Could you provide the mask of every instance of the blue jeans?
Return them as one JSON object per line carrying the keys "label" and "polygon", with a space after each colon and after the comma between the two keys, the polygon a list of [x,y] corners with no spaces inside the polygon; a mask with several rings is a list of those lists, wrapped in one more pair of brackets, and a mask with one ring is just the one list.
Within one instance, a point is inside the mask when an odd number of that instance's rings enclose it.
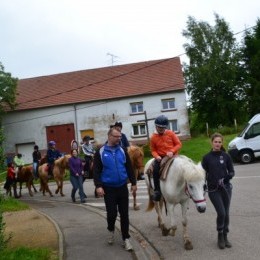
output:
{"label": "blue jeans", "polygon": [[83,177],[82,175],[78,176],[70,175],[70,181],[73,187],[72,189],[71,196],[74,200],[75,199],[75,195],[77,190],[79,189],[79,193],[81,201],[84,201],[85,196],[84,198],[83,182]]}
{"label": "blue jeans", "polygon": [[38,179],[38,169],[39,163],[37,162],[33,162],[33,170],[34,178],[37,179]]}

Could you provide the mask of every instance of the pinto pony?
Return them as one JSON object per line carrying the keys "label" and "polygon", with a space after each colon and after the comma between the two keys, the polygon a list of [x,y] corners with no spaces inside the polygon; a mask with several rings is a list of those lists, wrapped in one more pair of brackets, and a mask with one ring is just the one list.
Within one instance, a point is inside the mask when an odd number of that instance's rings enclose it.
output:
{"label": "pinto pony", "polygon": [[[177,226],[174,216],[174,207],[180,203],[182,211],[182,221],[183,229],[184,249],[189,250],[194,249],[190,238],[187,232],[187,227],[188,223],[187,218],[187,212],[190,197],[195,204],[198,212],[203,213],[206,209],[206,204],[204,188],[205,188],[205,172],[200,163],[196,165],[192,160],[185,156],[180,155],[175,157],[168,168],[167,175],[165,180],[160,180],[161,191],[163,196],[160,202],[152,201],[153,183],[151,174],[147,174],[154,159],[150,159],[145,166],[145,177],[149,195],[149,202],[147,211],[151,210],[155,207],[158,217],[158,223],[164,236],[170,235],[174,236]],[[162,215],[163,199],[170,215],[170,221],[171,227],[167,230],[163,221]]]}
{"label": "pinto pony", "polygon": [[33,166],[31,165],[27,165],[29,166],[25,166],[19,167],[17,175],[16,183],[18,183],[20,184],[19,197],[23,196],[22,195],[21,193],[22,189],[22,183],[25,182],[28,189],[29,195],[32,196],[33,196],[33,193],[31,187],[33,187],[35,193],[37,190],[34,185],[33,182],[34,178],[33,171]]}
{"label": "pinto pony", "polygon": [[[60,192],[60,196],[64,196],[63,191],[63,182],[65,174],[65,170],[69,168],[68,161],[71,156],[72,155],[65,155],[65,156],[58,159],[54,162],[53,175],[55,181],[57,185],[57,190],[56,188],[55,194],[57,194]],[[41,190],[44,196],[45,196],[45,192],[48,192],[52,198],[53,194],[49,188],[48,181],[49,181],[48,174],[48,165],[49,164],[45,163],[39,166],[39,175],[41,186]]]}
{"label": "pinto pony", "polygon": [[[142,173],[144,168],[143,161],[144,157],[144,153],[142,147],[132,145],[128,147],[127,151],[129,155],[135,175],[136,181],[139,175],[141,171]],[[133,206],[134,210],[138,210],[140,209],[136,201],[136,192],[133,192],[133,201],[134,199]]]}

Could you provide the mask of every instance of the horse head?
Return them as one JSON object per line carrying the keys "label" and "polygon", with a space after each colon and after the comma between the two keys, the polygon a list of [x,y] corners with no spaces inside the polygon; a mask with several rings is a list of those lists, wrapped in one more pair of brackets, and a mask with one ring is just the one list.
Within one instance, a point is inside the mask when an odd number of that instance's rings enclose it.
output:
{"label": "horse head", "polygon": [[203,213],[206,211],[205,187],[205,172],[200,163],[197,164],[197,165],[192,162],[192,163],[188,164],[184,175],[185,181],[185,192],[187,196],[191,198],[195,204],[198,211],[198,212]]}
{"label": "horse head", "polygon": [[144,153],[142,148],[138,146],[135,146],[131,145],[128,149],[128,153],[131,161],[134,168],[139,170],[143,168],[144,167],[143,162],[144,157]]}

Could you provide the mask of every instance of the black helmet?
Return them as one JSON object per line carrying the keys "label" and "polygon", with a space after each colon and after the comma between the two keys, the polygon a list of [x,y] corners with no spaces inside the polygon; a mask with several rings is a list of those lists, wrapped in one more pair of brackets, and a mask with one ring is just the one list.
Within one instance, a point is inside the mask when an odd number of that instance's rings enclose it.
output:
{"label": "black helmet", "polygon": [[83,137],[83,141],[88,141],[92,138],[91,137],[87,135]]}
{"label": "black helmet", "polygon": [[115,122],[114,126],[117,127],[121,127],[122,129],[122,122],[118,121],[116,122]]}
{"label": "black helmet", "polygon": [[39,148],[38,145],[35,145],[34,148],[36,150],[40,149]]}
{"label": "black helmet", "polygon": [[168,127],[168,118],[166,116],[162,115],[158,116],[155,120],[155,125],[159,127],[166,128]]}

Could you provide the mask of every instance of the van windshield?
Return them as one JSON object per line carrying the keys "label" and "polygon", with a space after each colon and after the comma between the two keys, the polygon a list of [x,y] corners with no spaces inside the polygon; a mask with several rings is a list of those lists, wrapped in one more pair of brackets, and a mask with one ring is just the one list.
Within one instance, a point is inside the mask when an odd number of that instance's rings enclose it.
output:
{"label": "van windshield", "polygon": [[242,131],[238,136],[238,137],[242,137],[246,131],[249,125],[249,123],[247,123],[247,124]]}

